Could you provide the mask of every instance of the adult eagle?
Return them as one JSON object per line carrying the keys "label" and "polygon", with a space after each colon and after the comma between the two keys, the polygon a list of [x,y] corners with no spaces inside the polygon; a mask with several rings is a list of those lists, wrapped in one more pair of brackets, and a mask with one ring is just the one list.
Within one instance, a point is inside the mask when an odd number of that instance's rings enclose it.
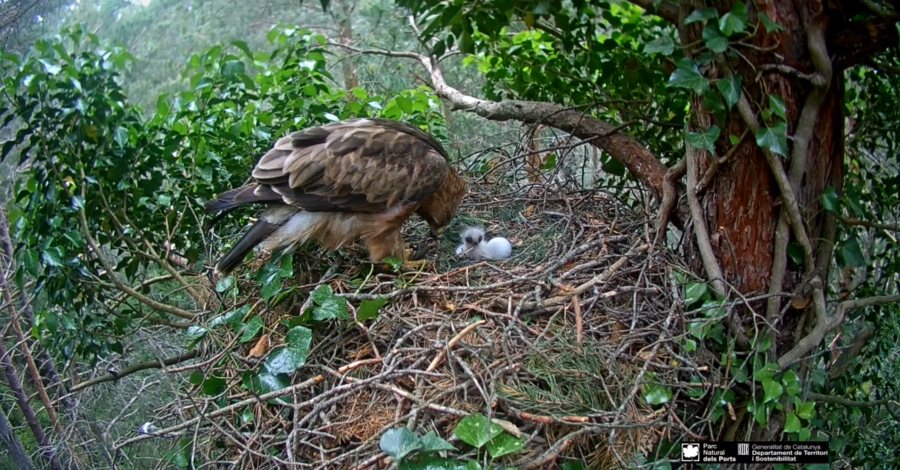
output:
{"label": "adult eagle", "polygon": [[434,237],[450,222],[466,191],[466,183],[448,163],[448,153],[433,136],[412,125],[387,119],[359,118],[335,122],[294,132],[277,140],[272,148],[262,156],[252,172],[252,182],[220,194],[205,204],[207,213],[226,211],[247,204],[264,204],[268,206],[249,230],[215,265],[216,274],[225,274],[237,267],[254,247],[260,244],[267,250],[289,252],[311,239],[331,251],[347,243],[360,239],[365,244],[372,262],[379,262],[390,255],[408,264],[408,256],[401,233],[402,224],[415,213],[427,221]]}

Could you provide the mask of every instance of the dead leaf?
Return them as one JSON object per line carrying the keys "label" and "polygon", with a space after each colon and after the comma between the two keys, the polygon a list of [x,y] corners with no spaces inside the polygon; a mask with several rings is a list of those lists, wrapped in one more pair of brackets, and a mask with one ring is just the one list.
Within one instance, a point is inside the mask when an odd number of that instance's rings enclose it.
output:
{"label": "dead leaf", "polygon": [[269,337],[267,333],[263,333],[257,342],[248,354],[248,358],[260,358],[264,356],[267,350],[269,343]]}
{"label": "dead leaf", "polygon": [[492,418],[492,422],[500,426],[505,431],[517,438],[521,438],[522,434],[516,425],[508,421],[496,418]]}
{"label": "dead leaf", "polygon": [[526,218],[532,216],[535,210],[535,206],[533,205],[529,205],[524,209],[523,214]]}

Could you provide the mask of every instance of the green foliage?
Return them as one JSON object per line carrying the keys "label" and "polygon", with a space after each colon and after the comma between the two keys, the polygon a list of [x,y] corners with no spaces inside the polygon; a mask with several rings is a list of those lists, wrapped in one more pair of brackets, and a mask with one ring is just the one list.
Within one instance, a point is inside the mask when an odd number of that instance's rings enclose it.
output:
{"label": "green foliage", "polygon": [[[413,470],[443,469],[450,470],[478,470],[482,468],[477,461],[436,457],[432,454],[439,452],[457,451],[457,448],[438,436],[432,431],[423,436],[419,436],[405,427],[390,429],[382,435],[379,443],[381,450],[397,462],[400,469]],[[516,437],[508,433],[500,426],[481,414],[473,414],[463,418],[454,429],[453,434],[462,441],[478,450],[484,449],[493,460],[516,452],[524,448],[524,439]]]}
{"label": "green foliage", "polygon": [[[166,315],[130,298],[120,302],[121,286],[131,286],[142,295],[155,298],[154,289],[140,284],[148,275],[159,272],[168,246],[183,255],[192,269],[203,269],[208,251],[202,231],[201,205],[219,191],[242,184],[252,163],[276,138],[296,128],[359,116],[383,116],[415,123],[441,136],[446,132],[436,98],[424,88],[402,91],[395,96],[374,96],[361,89],[352,90],[354,101],[336,86],[325,64],[324,38],[301,29],[284,27],[269,32],[272,52],[254,52],[240,40],[190,55],[183,75],[190,88],[157,99],[154,113],[147,114],[130,103],[123,90],[121,75],[134,58],[119,46],[108,47],[81,26],[75,26],[57,36],[40,40],[26,55],[3,54],[3,89],[10,98],[2,123],[17,126],[15,138],[2,144],[3,158],[11,154],[28,163],[14,187],[15,198],[8,207],[13,237],[17,242],[18,285],[32,277],[46,307],[39,310],[35,332],[53,342],[68,356],[77,354],[89,357],[122,351],[121,339],[145,321],[167,321]],[[292,291],[281,286],[292,275],[290,255],[259,269],[254,280],[266,302],[274,305]],[[313,311],[317,319],[347,317],[338,300],[330,300]],[[223,295],[236,295],[237,282],[231,277],[220,280],[215,289]],[[259,320],[251,319],[243,338],[247,342],[259,331]],[[188,338],[198,339],[206,330],[193,326]]]}

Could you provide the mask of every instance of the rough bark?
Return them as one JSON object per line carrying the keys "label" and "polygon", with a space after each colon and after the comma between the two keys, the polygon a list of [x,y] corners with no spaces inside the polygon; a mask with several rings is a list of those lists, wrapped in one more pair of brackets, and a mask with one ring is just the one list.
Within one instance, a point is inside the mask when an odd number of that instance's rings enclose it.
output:
{"label": "rough bark", "polygon": [[23,470],[33,470],[34,466],[29,456],[25,451],[18,437],[13,430],[10,423],[7,419],[5,410],[0,410],[0,442],[9,455],[10,460],[15,464],[18,469]]}

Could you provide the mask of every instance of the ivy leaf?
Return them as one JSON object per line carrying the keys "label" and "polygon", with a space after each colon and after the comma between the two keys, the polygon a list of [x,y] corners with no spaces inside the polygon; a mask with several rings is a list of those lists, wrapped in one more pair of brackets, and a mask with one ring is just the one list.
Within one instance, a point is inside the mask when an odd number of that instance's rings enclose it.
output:
{"label": "ivy leaf", "polygon": [[330,285],[326,284],[320,285],[310,294],[313,300],[316,304],[321,305],[329,298],[333,297],[333,291]]}
{"label": "ivy leaf", "polygon": [[242,377],[243,387],[260,395],[284,389],[291,385],[289,379],[286,374],[273,374],[266,371],[262,371],[257,374],[252,371],[246,371]]}
{"label": "ivy leaf", "polygon": [[704,8],[702,9],[694,10],[689,16],[685,18],[684,23],[685,25],[700,21],[712,19],[717,17],[719,12],[714,8]]}
{"label": "ivy leaf", "polygon": [[842,246],[842,257],[846,266],[847,265],[857,267],[864,267],[867,265],[865,257],[861,250],[858,240],[855,236],[851,236]]}
{"label": "ivy leaf", "polygon": [[244,343],[249,341],[253,339],[257,334],[263,326],[263,320],[261,316],[255,315],[247,324],[241,337],[240,342]]}
{"label": "ivy leaf", "polygon": [[684,140],[696,148],[706,150],[713,154],[714,150],[714,145],[720,134],[720,127],[713,125],[703,133],[695,132],[688,132]]}
{"label": "ivy leaf", "polygon": [[802,426],[800,421],[796,415],[789,411],[786,415],[784,430],[785,433],[791,433],[798,432]]}
{"label": "ivy leaf", "polygon": [[716,86],[721,93],[729,110],[739,101],[741,93],[742,76],[735,74],[717,81]]}
{"label": "ivy leaf", "polygon": [[25,268],[32,277],[38,277],[39,256],[36,250],[32,249],[26,249],[23,254],[23,263]]}
{"label": "ivy leaf", "polygon": [[362,301],[357,311],[357,321],[364,321],[370,319],[375,318],[381,308],[388,300],[386,297],[380,297],[375,299]]}
{"label": "ivy leaf", "polygon": [[732,6],[731,10],[719,19],[719,29],[727,36],[728,36],[745,31],[748,23],[747,9],[745,4],[740,1],[736,1]]}
{"label": "ivy leaf", "polygon": [[785,387],[785,391],[788,395],[793,397],[800,393],[801,389],[798,376],[792,371],[788,370],[783,374],[782,378],[782,382]]}
{"label": "ivy leaf", "polygon": [[695,303],[701,299],[707,292],[708,288],[706,284],[701,282],[695,282],[687,285],[685,289],[684,299],[685,305],[691,305]]}
{"label": "ivy leaf", "polygon": [[824,191],[821,197],[821,201],[824,209],[831,212],[839,212],[840,202],[839,198],[833,186],[827,186]]}
{"label": "ivy leaf", "polygon": [[770,109],[778,116],[786,120],[786,107],[784,102],[781,97],[769,94],[769,101]]}
{"label": "ivy leaf", "polygon": [[462,419],[457,425],[453,432],[455,436],[464,442],[476,448],[480,448],[503,432],[503,428],[492,422],[486,416],[479,414],[472,414]]}
{"label": "ivy leaf", "polygon": [[335,319],[346,320],[350,318],[346,306],[346,299],[335,296],[328,297],[328,298],[318,306],[313,308],[311,316],[314,321],[321,321],[331,319]]}
{"label": "ivy leaf", "polygon": [[804,255],[804,251],[802,247],[799,243],[793,241],[788,244],[787,253],[793,262],[798,264],[802,264]]}
{"label": "ivy leaf", "polygon": [[786,133],[787,129],[785,121],[779,121],[774,127],[766,127],[758,129],[755,136],[757,145],[762,148],[767,149],[776,154],[785,157],[787,156],[787,140]]}
{"label": "ivy leaf", "polygon": [[706,24],[702,32],[702,37],[708,49],[716,53],[721,53],[728,49],[728,39],[719,29],[718,24],[711,22]]}
{"label": "ivy leaf", "polygon": [[223,392],[226,388],[226,379],[219,377],[212,376],[203,381],[202,390],[205,395],[212,396],[217,395]]}
{"label": "ivy leaf", "polygon": [[797,408],[797,414],[802,418],[808,420],[814,416],[815,412],[815,402],[803,402]]}
{"label": "ivy leaf", "polygon": [[442,451],[457,450],[457,448],[442,438],[436,435],[434,431],[430,431],[419,439],[421,446],[421,452],[437,452]]}
{"label": "ivy leaf", "polygon": [[657,384],[647,384],[645,387],[645,393],[644,398],[648,404],[652,406],[664,404],[672,398],[672,392],[670,388]]}
{"label": "ivy leaf", "polygon": [[222,278],[217,281],[215,288],[216,292],[219,293],[225,292],[231,288],[235,281],[234,276],[228,276]]}
{"label": "ivy leaf", "polygon": [[774,22],[768,17],[766,13],[762,12],[757,12],[757,16],[763,24],[767,32],[780,31],[784,28],[779,24]]}
{"label": "ivy leaf", "polygon": [[646,44],[644,48],[644,53],[647,54],[660,53],[666,56],[671,55],[675,49],[675,44],[671,37],[667,35],[664,35]]}
{"label": "ivy leaf", "polygon": [[305,364],[311,343],[312,333],[310,329],[302,326],[294,326],[287,334],[285,338],[285,345],[278,348],[268,355],[265,364],[266,370],[273,374],[292,373]]}
{"label": "ivy leaf", "polygon": [[524,448],[524,439],[515,437],[507,433],[502,433],[487,443],[487,449],[492,458],[496,458],[513,453]]}
{"label": "ivy leaf", "polygon": [[784,390],[782,385],[776,381],[771,379],[767,379],[762,381],[763,388],[765,393],[765,402],[770,402],[778,400],[782,395]]}
{"label": "ivy leaf", "polygon": [[389,430],[382,435],[379,442],[379,446],[382,451],[396,461],[402,460],[408,455],[413,452],[420,449],[422,445],[417,435],[405,427],[400,427]]}
{"label": "ivy leaf", "polygon": [[705,93],[709,86],[709,81],[701,75],[695,63],[689,59],[682,59],[677,62],[677,67],[670,77],[668,85],[678,88],[684,88],[689,89],[700,95]]}

